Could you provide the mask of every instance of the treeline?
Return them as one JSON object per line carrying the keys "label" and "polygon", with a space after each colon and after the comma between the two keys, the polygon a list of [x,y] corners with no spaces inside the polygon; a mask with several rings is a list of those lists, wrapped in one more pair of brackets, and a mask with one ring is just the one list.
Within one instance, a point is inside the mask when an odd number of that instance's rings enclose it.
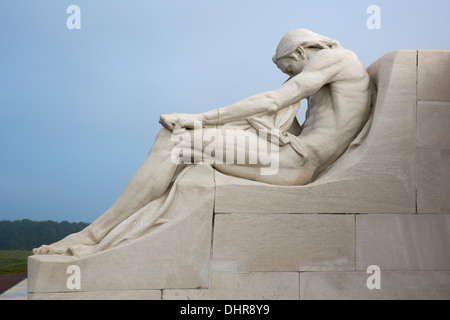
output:
{"label": "treeline", "polygon": [[71,223],[66,221],[60,222],[50,221],[35,221],[24,219],[25,220],[8,221],[6,220],[0,221],[0,250],[30,250],[38,247],[44,244],[51,244],[63,238],[68,235],[80,231],[90,224],[81,222],[77,223]]}

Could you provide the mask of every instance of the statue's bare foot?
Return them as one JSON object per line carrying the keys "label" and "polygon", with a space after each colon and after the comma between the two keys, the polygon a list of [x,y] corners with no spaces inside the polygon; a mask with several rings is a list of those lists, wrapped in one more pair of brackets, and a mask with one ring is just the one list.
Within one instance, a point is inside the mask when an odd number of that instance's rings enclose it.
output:
{"label": "statue's bare foot", "polygon": [[51,245],[42,245],[41,247],[33,249],[33,254],[38,255],[55,255],[53,254],[62,255],[66,255],[66,253],[64,249],[60,247],[54,246],[55,244]]}
{"label": "statue's bare foot", "polygon": [[71,247],[80,245],[89,246],[93,246],[98,243],[92,239],[89,235],[89,231],[86,229],[76,233],[72,234],[61,240],[50,245],[42,245],[41,247],[33,249],[33,254],[38,255],[72,255],[72,251],[68,249]]}

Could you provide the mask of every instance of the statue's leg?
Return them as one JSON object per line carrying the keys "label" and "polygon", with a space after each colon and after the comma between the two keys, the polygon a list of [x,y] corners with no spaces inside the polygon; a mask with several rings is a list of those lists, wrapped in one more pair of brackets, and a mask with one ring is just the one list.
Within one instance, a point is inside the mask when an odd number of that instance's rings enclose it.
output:
{"label": "statue's leg", "polygon": [[154,144],[147,158],[131,179],[120,196],[109,210],[90,225],[90,232],[96,241],[101,240],[113,228],[133,213],[140,209],[148,203],[164,194],[167,190],[177,168],[177,166],[171,159],[170,155],[174,145],[170,138],[172,133],[166,129],[162,129],[158,134]]}
{"label": "statue's leg", "polygon": [[[235,142],[234,153],[230,158],[226,156],[226,149],[230,150],[230,146],[224,148],[224,159],[223,163],[214,163],[213,167],[220,172],[229,175],[237,177],[276,185],[304,185],[309,183],[314,172],[316,165],[312,160],[301,156],[292,148],[290,144],[280,147],[273,147],[264,136],[261,136],[255,131],[250,130],[244,134],[254,142],[250,145]],[[248,163],[252,155],[254,160],[256,154],[257,164]],[[241,162],[245,156],[246,163]],[[229,161],[232,157],[233,161]]]}
{"label": "statue's leg", "polygon": [[168,188],[178,166],[171,160],[171,152],[176,143],[171,141],[171,132],[166,129],[162,129],[157,136],[154,144],[146,160],[131,179],[122,193],[113,205],[102,215],[89,226],[80,232],[70,235],[62,240],[51,245],[41,247],[34,250],[34,254],[64,254],[68,247],[79,244],[90,246],[97,244],[115,227],[128,217],[151,201],[161,196]]}

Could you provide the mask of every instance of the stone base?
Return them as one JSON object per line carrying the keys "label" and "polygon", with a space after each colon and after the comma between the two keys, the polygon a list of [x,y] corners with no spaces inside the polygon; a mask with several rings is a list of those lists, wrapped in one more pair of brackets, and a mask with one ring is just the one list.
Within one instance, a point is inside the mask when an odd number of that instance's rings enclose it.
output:
{"label": "stone base", "polygon": [[[176,195],[169,210],[175,212],[180,212],[173,219],[143,237],[126,244],[82,258],[67,256],[30,256],[28,260],[28,292],[34,297],[50,294],[49,297],[54,297],[60,293],[70,293],[77,292],[76,297],[94,297],[97,292],[108,292],[106,296],[114,296],[113,292],[123,291],[130,292],[135,296],[134,290],[148,290],[168,288],[209,288],[210,254],[214,197],[213,170],[207,166],[196,166],[187,173],[179,183]],[[80,289],[71,289],[67,287],[68,267],[74,265],[80,268]],[[143,296],[148,296],[145,292]]]}
{"label": "stone base", "polygon": [[161,300],[161,290],[124,290],[122,291],[81,291],[69,292],[59,293],[61,292],[53,293],[31,293],[27,296],[29,300]]}
{"label": "stone base", "polygon": [[411,271],[407,272],[395,271],[381,271],[381,289],[368,289],[366,284],[367,280],[370,275],[365,272],[309,272],[300,274],[300,299],[303,300],[437,300],[439,299],[446,300],[450,299],[450,272],[424,271]]}
{"label": "stone base", "polygon": [[[365,214],[333,215],[303,214],[299,215],[285,214],[215,214],[210,271],[206,272],[209,282],[202,288],[194,287],[176,288],[174,284],[158,290],[141,289],[137,290],[69,290],[62,288],[65,292],[50,292],[30,292],[29,299],[82,299],[209,300],[254,300],[355,299],[450,299],[450,214]],[[380,289],[369,289],[366,282],[372,274],[365,272],[370,265],[380,266]],[[54,278],[65,284],[68,275],[64,273]],[[97,271],[82,267],[82,277]],[[130,274],[143,282],[147,281],[145,275]],[[83,281],[82,288],[95,285],[100,289],[99,282],[89,285]]]}

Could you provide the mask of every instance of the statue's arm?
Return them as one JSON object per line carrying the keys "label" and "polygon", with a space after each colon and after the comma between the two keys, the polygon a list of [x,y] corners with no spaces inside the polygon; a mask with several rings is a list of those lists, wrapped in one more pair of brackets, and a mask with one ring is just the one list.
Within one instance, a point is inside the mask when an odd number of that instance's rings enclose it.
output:
{"label": "statue's arm", "polygon": [[246,98],[236,103],[226,107],[210,111],[200,114],[202,123],[207,126],[212,125],[223,125],[230,122],[233,122],[247,119],[248,117],[266,113],[275,105],[273,90],[268,92],[265,92]]}
{"label": "statue's arm", "polygon": [[161,116],[161,123],[170,130],[178,128],[193,128],[195,123],[200,123],[204,126],[208,126],[223,125],[227,123],[245,120],[250,117],[254,117],[260,115],[273,113],[312,95],[326,84],[338,81],[343,81],[356,80],[361,74],[361,70],[364,70],[357,57],[354,53],[345,49],[333,49],[329,50],[321,50],[310,59],[301,73],[291,79],[278,89],[262,93],[249,97],[227,107],[222,108],[199,114],[194,115],[176,114]]}
{"label": "statue's arm", "polygon": [[345,76],[343,71],[351,58],[350,57],[353,53],[344,49],[337,49],[333,50],[324,50],[320,51],[309,60],[304,69],[300,74],[294,77],[278,89],[273,91],[264,92],[242,100],[230,106],[200,114],[200,118],[204,125],[220,125],[232,122],[246,119],[249,117],[275,112],[296,102],[308,97],[316,92],[325,84],[336,81],[343,80]]}

